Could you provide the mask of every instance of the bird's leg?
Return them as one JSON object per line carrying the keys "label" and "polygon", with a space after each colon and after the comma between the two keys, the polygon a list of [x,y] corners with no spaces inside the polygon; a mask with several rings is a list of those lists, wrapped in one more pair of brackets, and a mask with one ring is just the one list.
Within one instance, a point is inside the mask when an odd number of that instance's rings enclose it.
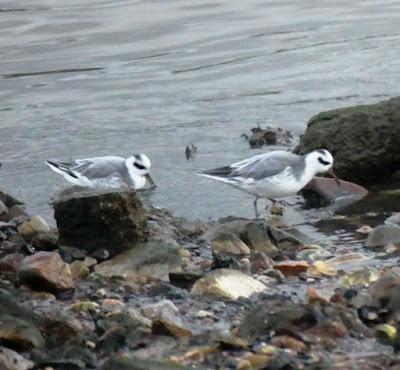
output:
{"label": "bird's leg", "polygon": [[255,211],[255,218],[258,219],[259,217],[259,215],[257,207],[257,202],[259,198],[260,197],[255,197],[254,201],[253,202],[254,207]]}

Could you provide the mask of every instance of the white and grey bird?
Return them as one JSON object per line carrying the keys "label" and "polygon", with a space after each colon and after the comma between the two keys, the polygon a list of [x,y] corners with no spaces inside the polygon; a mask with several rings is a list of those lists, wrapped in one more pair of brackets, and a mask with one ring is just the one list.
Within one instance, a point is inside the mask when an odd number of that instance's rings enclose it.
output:
{"label": "white and grey bird", "polygon": [[146,184],[147,180],[152,187],[156,186],[149,173],[151,162],[149,158],[144,154],[137,154],[126,158],[115,156],[105,156],[83,159],[77,159],[70,163],[51,161],[50,160],[45,162],[53,171],[60,174],[69,182],[75,185],[92,188],[108,188],[127,187],[135,189],[142,189]]}
{"label": "white and grey bird", "polygon": [[255,196],[254,205],[256,216],[258,218],[257,202],[259,198],[266,198],[275,203],[275,198],[280,198],[295,194],[308,184],[315,175],[319,173],[329,173],[339,182],[332,170],[333,162],[333,157],[329,151],[325,149],[320,149],[304,155],[298,155],[288,152],[279,150],[257,155],[247,159],[232,164],[228,166],[212,169],[198,174],[230,185],[254,196]]}

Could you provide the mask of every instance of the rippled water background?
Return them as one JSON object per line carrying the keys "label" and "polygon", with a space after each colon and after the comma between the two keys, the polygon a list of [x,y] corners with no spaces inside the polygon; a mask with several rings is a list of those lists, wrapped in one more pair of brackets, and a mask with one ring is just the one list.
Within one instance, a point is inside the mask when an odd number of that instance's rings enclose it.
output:
{"label": "rippled water background", "polygon": [[[400,1],[376,0],[367,1],[259,0],[199,1],[170,0],[142,1],[94,0],[24,1],[15,0],[7,2],[0,1],[0,160],[3,165],[0,171],[1,187],[27,202],[33,211],[51,219],[50,197],[67,186],[63,179],[44,166],[44,159],[62,159],[112,154],[125,156],[139,152],[147,153],[153,161],[152,175],[160,187],[149,197],[155,205],[170,208],[180,215],[196,218],[214,218],[230,214],[248,216],[253,214],[251,198],[228,187],[194,175],[197,170],[225,164],[260,152],[251,150],[240,134],[249,130],[258,120],[265,124],[291,129],[297,138],[304,130],[308,118],[321,111],[349,105],[375,102],[399,94],[400,78]],[[191,142],[198,146],[199,152],[194,161],[185,161],[184,147]]]}

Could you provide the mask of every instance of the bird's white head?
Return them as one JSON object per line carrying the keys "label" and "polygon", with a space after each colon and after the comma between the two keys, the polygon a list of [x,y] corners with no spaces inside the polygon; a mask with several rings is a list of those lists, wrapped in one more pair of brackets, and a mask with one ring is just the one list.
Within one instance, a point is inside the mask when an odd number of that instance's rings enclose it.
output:
{"label": "bird's white head", "polygon": [[334,160],[332,155],[328,150],[324,149],[321,149],[308,153],[305,158],[307,166],[309,166],[314,170],[315,174],[328,172],[332,168]]}
{"label": "bird's white head", "polygon": [[152,187],[156,186],[154,182],[150,176],[149,173],[151,166],[151,162],[149,158],[144,154],[137,154],[130,157],[126,160],[126,163],[130,171],[134,174],[141,177],[145,177]]}

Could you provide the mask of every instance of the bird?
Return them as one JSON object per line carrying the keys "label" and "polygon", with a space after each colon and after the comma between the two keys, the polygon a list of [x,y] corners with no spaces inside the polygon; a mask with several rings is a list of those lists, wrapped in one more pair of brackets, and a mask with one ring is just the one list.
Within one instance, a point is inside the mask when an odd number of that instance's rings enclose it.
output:
{"label": "bird", "polygon": [[276,201],[275,198],[280,198],[295,194],[308,184],[317,173],[329,173],[336,181],[339,187],[340,182],[332,170],[334,160],[332,155],[327,149],[319,149],[304,155],[299,155],[281,150],[277,150],[257,155],[232,164],[227,166],[211,169],[198,173],[198,175],[222,182],[254,196],[255,198],[253,202],[256,218],[259,217],[257,206],[257,201],[261,198],[268,198],[274,205]]}
{"label": "bird", "polygon": [[77,159],[69,163],[47,160],[45,162],[53,171],[62,175],[68,182],[82,187],[95,188],[111,188],[126,187],[136,189],[140,189],[144,187],[147,180],[152,188],[157,187],[149,173],[151,162],[149,158],[144,154],[136,154],[127,158],[116,156],[105,156],[83,159]]}

